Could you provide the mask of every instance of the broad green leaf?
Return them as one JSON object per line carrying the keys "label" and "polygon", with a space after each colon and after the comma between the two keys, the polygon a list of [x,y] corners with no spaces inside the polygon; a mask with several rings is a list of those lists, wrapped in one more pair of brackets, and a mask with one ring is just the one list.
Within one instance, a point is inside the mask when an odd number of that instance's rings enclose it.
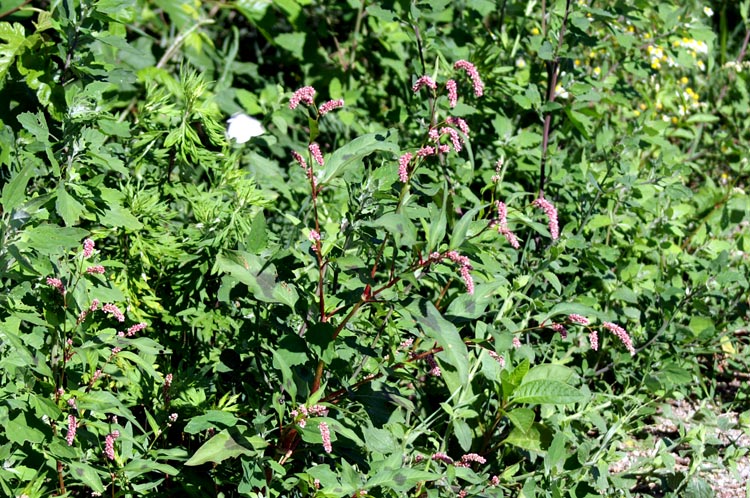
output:
{"label": "broad green leaf", "polygon": [[4,80],[15,58],[25,48],[25,31],[23,25],[18,23],[0,22],[0,39],[3,43],[0,46],[0,88],[4,87]]}
{"label": "broad green leaf", "polygon": [[389,489],[404,496],[416,486],[423,482],[428,482],[437,480],[443,478],[442,474],[425,471],[406,467],[396,469],[390,468],[380,470],[365,483],[367,488],[381,487]]}
{"label": "broad green leaf", "polygon": [[245,427],[234,427],[224,430],[214,436],[201,446],[196,452],[185,464],[187,466],[196,466],[207,462],[218,463],[229,458],[234,458],[241,455],[258,455],[260,451],[269,444],[259,436],[246,437],[244,434]]}
{"label": "broad green leaf", "polygon": [[18,120],[23,126],[28,131],[34,135],[36,139],[45,144],[49,144],[49,132],[45,116],[40,110],[36,115],[29,112],[26,112],[19,115]]}
{"label": "broad green leaf", "polygon": [[103,493],[105,489],[99,474],[95,468],[79,461],[72,460],[66,463],[68,464],[71,476],[78,480],[87,486],[93,491],[99,493]]}
{"label": "broad green leaf", "polygon": [[453,250],[460,248],[463,243],[466,239],[467,233],[470,225],[476,216],[480,209],[487,207],[483,205],[480,205],[475,207],[463,214],[457,223],[456,223],[452,232],[449,248]]}
{"label": "broad green leaf", "polygon": [[536,366],[529,370],[522,380],[522,384],[532,381],[550,379],[566,383],[575,376],[575,371],[568,367],[558,364],[542,364]]}
{"label": "broad green leaf", "polygon": [[542,435],[539,429],[539,424],[534,424],[526,431],[522,431],[517,428],[513,429],[505,440],[504,442],[529,451],[540,452],[543,450],[542,443]]}
{"label": "broad green leaf", "polygon": [[413,247],[417,242],[417,229],[410,219],[403,213],[390,212],[383,215],[379,218],[373,221],[363,223],[364,226],[370,226],[384,229],[393,236],[398,246]]}
{"label": "broad green leaf", "polygon": [[297,60],[303,60],[303,51],[305,43],[306,35],[304,32],[297,32],[295,33],[283,33],[278,35],[274,38],[274,42],[279,46],[291,53]]}
{"label": "broad green leaf", "polygon": [[512,403],[519,404],[523,403],[538,404],[566,404],[580,402],[585,400],[586,396],[578,389],[563,382],[552,380],[534,380],[529,382],[521,384],[513,393],[510,399]]}
{"label": "broad green leaf", "polygon": [[86,208],[66,191],[64,183],[59,183],[57,190],[56,210],[67,226],[71,226],[77,224],[78,220]]}
{"label": "broad green leaf", "polygon": [[372,133],[361,136],[334,151],[322,170],[319,180],[319,184],[324,184],[339,176],[350,165],[370,154],[377,151],[388,152],[395,154],[400,150],[397,144],[392,141],[395,137],[395,133],[392,129],[386,132]]}
{"label": "broad green leaf", "polygon": [[374,427],[367,427],[363,429],[363,434],[366,445],[365,447],[370,451],[378,452],[386,455],[397,452],[400,452],[401,446],[392,433],[387,430]]}
{"label": "broad green leaf", "polygon": [[79,247],[85,237],[88,236],[89,232],[80,228],[60,227],[53,225],[43,224],[26,230],[23,234],[27,241],[28,246],[41,253],[50,255],[57,254],[62,251]]}
{"label": "broad green leaf", "polygon": [[444,350],[436,355],[444,362],[450,365],[456,370],[460,385],[465,385],[468,381],[468,370],[469,358],[468,351],[455,326],[444,318],[431,302],[426,300],[421,300],[414,303],[409,307],[413,317],[429,337],[437,343]]}
{"label": "broad green leaf", "polygon": [[10,181],[2,188],[2,196],[0,199],[4,212],[10,212],[19,207],[26,197],[26,189],[28,182],[34,175],[35,169],[32,163],[27,163],[23,168],[12,176]]}
{"label": "broad green leaf", "polygon": [[8,439],[20,445],[27,443],[32,443],[37,444],[42,443],[45,439],[45,434],[38,428],[32,426],[37,426],[41,424],[41,419],[27,416],[27,414],[21,413],[15,419],[7,420],[5,428],[5,434]]}
{"label": "broad green leaf", "polygon": [[447,202],[447,189],[444,196],[442,208],[437,207],[434,203],[430,205],[430,213],[429,220],[431,220],[427,232],[426,230],[428,243],[426,250],[427,254],[437,250],[445,235],[447,220],[446,216]]}
{"label": "broad green leaf", "polygon": [[505,414],[514,426],[516,428],[522,432],[527,432],[532,427],[535,417],[534,411],[529,408],[524,407],[520,407],[510,411]]}
{"label": "broad green leaf", "polygon": [[274,303],[281,303],[293,308],[298,298],[298,294],[294,288],[285,282],[277,283],[275,267],[271,264],[266,264],[257,256],[241,251],[227,251],[217,256],[216,266],[218,270],[229,274],[247,286],[253,296],[260,301]]}
{"label": "broad green leaf", "polygon": [[454,433],[458,442],[464,452],[468,452],[472,445],[472,432],[469,426],[465,420],[461,419],[453,419],[453,425]]}

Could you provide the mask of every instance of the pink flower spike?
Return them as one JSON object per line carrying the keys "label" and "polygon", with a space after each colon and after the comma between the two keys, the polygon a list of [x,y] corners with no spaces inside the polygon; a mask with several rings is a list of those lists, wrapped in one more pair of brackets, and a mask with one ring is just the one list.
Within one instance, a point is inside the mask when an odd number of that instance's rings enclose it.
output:
{"label": "pink flower spike", "polygon": [[332,453],[332,446],[330,436],[330,431],[328,426],[326,422],[320,422],[318,426],[321,434],[323,447],[326,453]]}
{"label": "pink flower spike", "polygon": [[521,342],[518,336],[514,336],[512,340],[512,346],[516,349],[520,348],[521,346]]}
{"label": "pink flower spike", "polygon": [[87,268],[86,271],[89,274],[104,274],[105,272],[105,268],[101,265],[96,265]]}
{"label": "pink flower spike", "polygon": [[440,461],[447,464],[453,464],[453,459],[443,452],[437,452],[432,455],[431,459],[434,461]]}
{"label": "pink flower spike", "polygon": [[452,128],[448,127],[444,127],[440,129],[440,133],[449,135],[455,151],[460,152],[462,148],[462,140],[456,130]]}
{"label": "pink flower spike", "polygon": [[488,355],[499,363],[501,367],[505,367],[505,361],[504,356],[499,355],[494,351],[488,350]]}
{"label": "pink flower spike", "polygon": [[465,121],[461,118],[451,117],[446,118],[446,123],[451,125],[456,126],[461,130],[461,132],[468,136],[470,133],[470,129]]}
{"label": "pink flower spike", "polygon": [[595,330],[590,332],[588,337],[591,347],[594,351],[597,351],[599,346],[598,338],[598,334]]}
{"label": "pink flower spike", "polygon": [[412,153],[408,153],[403,154],[399,159],[399,178],[402,183],[406,183],[408,180],[408,165],[413,157]]}
{"label": "pink flower spike", "polygon": [[320,148],[318,144],[313,142],[309,146],[309,150],[313,158],[320,166],[324,166],[324,162],[322,152],[321,154]]}
{"label": "pink flower spike", "polygon": [[303,169],[307,170],[308,168],[307,164],[305,160],[298,152],[292,150],[291,154],[294,159]]}
{"label": "pink flower spike", "polygon": [[419,149],[416,154],[418,158],[422,158],[430,155],[434,155],[435,153],[435,148],[431,146],[426,146]]}
{"label": "pink flower spike", "polygon": [[143,322],[137,324],[132,326],[127,330],[127,334],[126,334],[128,337],[132,337],[134,335],[138,332],[146,328],[147,324]]}
{"label": "pink flower spike", "polygon": [[461,276],[464,281],[466,288],[468,294],[473,295],[475,289],[473,279],[471,275],[469,270],[470,266],[461,266],[460,271]]}
{"label": "pink flower spike", "polygon": [[323,116],[329,112],[335,109],[340,108],[344,106],[344,99],[337,99],[335,100],[331,100],[321,105],[319,109],[319,116]]}
{"label": "pink flower spike", "polygon": [[590,324],[589,320],[581,315],[577,314],[569,314],[568,317],[569,321],[579,324],[584,325],[584,326]]}
{"label": "pink flower spike", "polygon": [[470,453],[462,456],[461,461],[462,463],[469,464],[473,462],[474,462],[481,464],[485,464],[487,460],[483,457],[475,453]]}
{"label": "pink flower spike", "polygon": [[450,152],[450,146],[446,144],[442,144],[438,146],[438,153],[442,154],[446,154]]}
{"label": "pink flower spike", "polygon": [[434,80],[430,77],[425,75],[418,79],[415,83],[412,88],[413,92],[417,92],[424,86],[426,86],[433,90],[433,91],[437,89],[437,85]]}
{"label": "pink flower spike", "polygon": [[105,440],[105,444],[104,453],[107,458],[111,460],[115,460],[114,441],[120,436],[119,431],[116,430],[106,436]]}
{"label": "pink flower spike", "polygon": [[448,92],[449,103],[451,108],[454,108],[457,104],[458,95],[457,92],[457,83],[451,79],[446,82],[446,88]]}
{"label": "pink flower spike", "polygon": [[116,305],[111,303],[107,303],[101,308],[104,312],[115,317],[119,322],[124,322],[125,318],[123,314]]}
{"label": "pink flower spike", "polygon": [[543,197],[538,197],[532,204],[532,205],[541,209],[544,211],[548,219],[548,225],[551,237],[554,240],[558,239],[559,235],[558,214],[556,209],[552,203]]}
{"label": "pink flower spike", "polygon": [[84,258],[89,258],[93,253],[93,249],[94,251],[95,244],[93,240],[89,238],[88,238],[84,240],[83,247],[83,254]]}
{"label": "pink flower spike", "polygon": [[58,290],[59,293],[64,295],[66,291],[64,285],[60,279],[51,277],[46,278],[46,283],[51,286]]}
{"label": "pink flower spike", "polygon": [[295,91],[290,100],[289,104],[289,108],[293,110],[298,106],[300,102],[304,103],[307,105],[313,105],[313,98],[316,92],[314,88],[310,86],[305,86]]}
{"label": "pink flower spike", "polygon": [[483,95],[484,85],[475,66],[471,63],[465,60],[458,60],[454,65],[454,69],[463,69],[468,74],[472,81],[474,89],[474,92],[477,97],[481,97]]}
{"label": "pink flower spike", "polygon": [[626,349],[630,352],[631,356],[635,356],[636,352],[633,346],[632,341],[627,331],[620,326],[614,323],[609,322],[605,322],[601,325],[607,329],[614,333],[621,341],[625,345]]}
{"label": "pink flower spike", "polygon": [[565,327],[561,324],[557,323],[550,324],[552,329],[560,334],[562,339],[566,339],[567,337],[567,331]]}
{"label": "pink flower spike", "polygon": [[69,446],[72,446],[75,438],[77,427],[77,421],[75,416],[71,414],[68,418],[68,431],[66,436],[66,440]]}
{"label": "pink flower spike", "polygon": [[435,362],[434,356],[430,354],[424,358],[430,369],[428,373],[435,377],[441,377],[442,373],[440,368],[436,361]]}

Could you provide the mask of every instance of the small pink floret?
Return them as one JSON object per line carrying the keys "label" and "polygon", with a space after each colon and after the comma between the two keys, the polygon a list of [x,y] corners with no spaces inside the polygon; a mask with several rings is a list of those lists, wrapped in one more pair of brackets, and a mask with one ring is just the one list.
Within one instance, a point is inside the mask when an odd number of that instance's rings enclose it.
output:
{"label": "small pink floret", "polygon": [[450,107],[453,108],[457,105],[458,94],[457,93],[457,85],[455,81],[451,79],[446,82],[446,88],[448,92],[448,96]]}
{"label": "small pink floret", "polygon": [[484,85],[475,66],[471,63],[465,60],[458,60],[454,65],[454,69],[462,69],[468,74],[472,81],[474,92],[477,97],[481,97],[483,95]]}

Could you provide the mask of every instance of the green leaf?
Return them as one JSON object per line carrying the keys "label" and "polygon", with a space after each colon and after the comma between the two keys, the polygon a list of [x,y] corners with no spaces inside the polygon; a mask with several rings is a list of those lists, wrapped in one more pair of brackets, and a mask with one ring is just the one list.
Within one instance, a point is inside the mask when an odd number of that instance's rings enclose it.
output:
{"label": "green leaf", "polygon": [[45,434],[39,429],[31,426],[38,424],[30,423],[26,414],[21,413],[14,419],[7,421],[4,429],[6,437],[11,441],[23,446],[27,442],[37,444],[44,442]]}
{"label": "green leaf", "polygon": [[271,264],[264,264],[260,257],[241,251],[226,251],[218,256],[215,265],[219,271],[227,273],[246,285],[255,298],[264,302],[285,304],[292,308],[298,299],[298,295],[295,289],[286,283],[276,283],[276,268]]}
{"label": "green leaf", "polygon": [[35,168],[31,163],[27,163],[21,170],[12,176],[10,181],[2,188],[2,196],[0,199],[4,212],[10,213],[21,205],[26,196],[26,188],[29,180],[34,176]]}
{"label": "green leaf", "polygon": [[24,26],[18,23],[0,22],[0,39],[4,42],[0,47],[0,88],[2,88],[7,74],[16,56],[23,51],[26,42]]}
{"label": "green leaf", "polygon": [[362,223],[362,225],[385,229],[389,233],[393,236],[396,243],[399,247],[403,246],[412,247],[417,243],[417,229],[410,219],[403,213],[390,212],[383,215],[376,220]]}
{"label": "green leaf", "polygon": [[454,433],[461,447],[464,452],[468,452],[472,445],[472,432],[469,426],[465,420],[461,419],[453,419],[453,425]]}
{"label": "green leaf", "polygon": [[76,224],[81,215],[84,211],[85,207],[67,192],[63,183],[59,183],[57,190],[56,210],[67,226],[71,226]]}
{"label": "green leaf", "polygon": [[366,482],[365,487],[369,489],[380,486],[401,494],[404,496],[411,490],[420,483],[438,480],[444,476],[440,474],[414,469],[406,467],[396,469],[390,468],[381,469],[371,478]]}
{"label": "green leaf", "polygon": [[444,318],[431,302],[426,300],[420,300],[409,307],[412,316],[430,338],[434,340],[444,350],[436,356],[456,370],[460,385],[465,385],[468,381],[468,372],[469,358],[468,351],[455,326]]}
{"label": "green leaf", "polygon": [[248,438],[244,435],[245,427],[234,427],[224,430],[217,434],[202,445],[190,459],[184,464],[187,466],[196,466],[201,465],[207,462],[218,463],[229,458],[234,458],[243,455],[258,455],[260,450],[264,449],[269,444],[259,436],[252,436]]}
{"label": "green leaf", "polygon": [[438,208],[435,204],[431,204],[429,210],[429,218],[431,221],[427,233],[427,245],[426,252],[431,253],[437,250],[445,235],[447,221],[446,216],[447,202],[447,190],[445,190],[442,208]]}
{"label": "green leaf", "polygon": [[550,379],[566,383],[575,376],[575,371],[572,369],[563,365],[557,364],[544,364],[533,367],[525,376],[522,381],[522,384],[532,381],[539,380],[545,380]]}
{"label": "green leaf", "polygon": [[470,225],[476,216],[480,209],[486,208],[486,205],[479,205],[464,213],[457,223],[456,223],[452,232],[449,248],[453,250],[460,248],[463,243],[466,239],[467,233]]}
{"label": "green leaf", "polygon": [[536,415],[532,409],[524,407],[520,407],[506,413],[506,415],[514,426],[519,430],[526,433],[532,426]]}
{"label": "green leaf", "polygon": [[517,428],[513,429],[505,440],[504,442],[529,451],[540,452],[543,450],[542,445],[542,435],[539,429],[539,424],[534,424],[526,431],[522,431]]}
{"label": "green leaf", "polygon": [[22,124],[25,129],[35,136],[36,139],[45,144],[49,145],[49,132],[45,117],[41,110],[36,115],[29,112],[22,113],[18,117],[18,121]]}
{"label": "green leaf", "polygon": [[89,487],[93,491],[99,493],[104,493],[105,488],[97,471],[94,467],[74,460],[67,462],[68,467],[69,465],[70,474],[85,485]]}
{"label": "green leaf", "polygon": [[247,250],[254,254],[258,254],[267,247],[268,240],[267,227],[264,214],[261,210],[254,218],[251,227],[250,233],[247,238],[246,242]]}
{"label": "green leaf", "polygon": [[24,232],[24,236],[27,240],[27,244],[40,253],[49,255],[58,254],[61,250],[65,250],[79,247],[84,238],[90,233],[80,228],[60,227],[52,225],[43,224],[29,229]]}
{"label": "green leaf", "polygon": [[195,434],[210,428],[217,429],[223,429],[235,426],[239,420],[236,416],[229,412],[217,410],[208,410],[205,414],[192,418],[185,426],[184,431],[190,434]]}
{"label": "green leaf", "polygon": [[274,38],[274,42],[280,47],[288,51],[298,60],[304,60],[303,51],[305,43],[306,35],[304,32],[297,32],[295,33],[283,33],[278,35]]}
{"label": "green leaf", "polygon": [[586,396],[578,389],[563,382],[552,380],[533,380],[531,381],[522,383],[513,393],[511,397],[511,402],[518,404],[522,403],[543,404],[566,404],[580,402],[586,399]]}
{"label": "green leaf", "polygon": [[386,132],[372,133],[361,136],[334,151],[322,170],[319,180],[319,184],[325,184],[342,174],[347,167],[376,151],[389,152],[396,155],[400,149],[397,144],[392,141],[395,137],[395,130],[390,130]]}

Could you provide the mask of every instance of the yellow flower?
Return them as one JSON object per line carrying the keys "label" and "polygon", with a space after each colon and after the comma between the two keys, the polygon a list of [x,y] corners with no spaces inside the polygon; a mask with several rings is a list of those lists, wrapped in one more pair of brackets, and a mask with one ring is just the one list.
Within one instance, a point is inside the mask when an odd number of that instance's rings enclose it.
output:
{"label": "yellow flower", "polygon": [[640,116],[640,111],[636,109],[636,110],[633,111],[633,115],[636,117]]}
{"label": "yellow flower", "polygon": [[540,34],[540,30],[536,27],[535,27],[531,29],[531,34],[535,36]]}
{"label": "yellow flower", "polygon": [[[689,80],[686,76],[683,76],[680,81],[684,85],[688,84]],[[689,94],[692,90],[690,88],[687,89],[687,90]]]}

